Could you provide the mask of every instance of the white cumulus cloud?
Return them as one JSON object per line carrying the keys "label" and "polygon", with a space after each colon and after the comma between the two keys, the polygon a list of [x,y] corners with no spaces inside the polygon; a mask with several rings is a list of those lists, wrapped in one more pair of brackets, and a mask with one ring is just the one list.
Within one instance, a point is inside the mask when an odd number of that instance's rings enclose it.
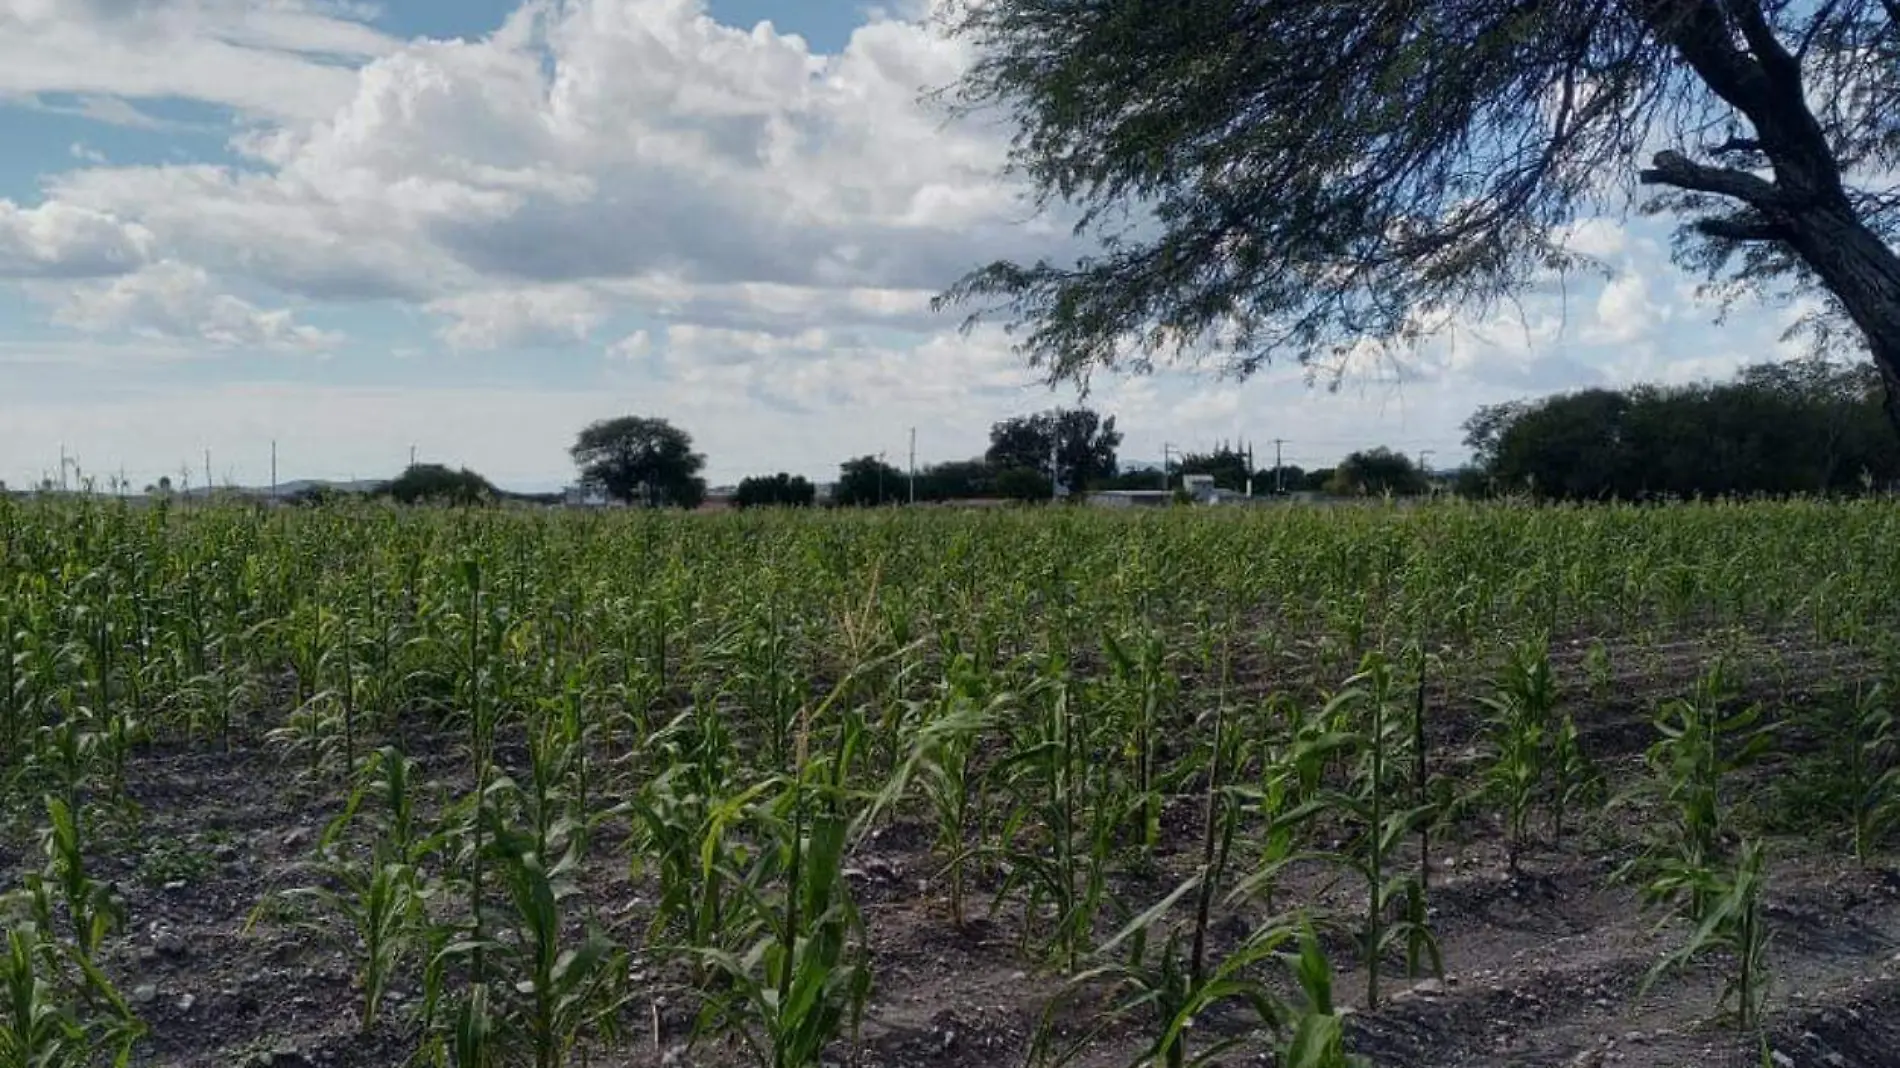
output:
{"label": "white cumulus cloud", "polygon": [[953,81],[968,61],[962,46],[917,23],[879,20],[860,27],[840,54],[820,54],[798,36],[721,26],[691,0],[571,0],[561,5],[525,7],[486,39],[412,42],[361,67],[346,98],[315,122],[283,122],[248,134],[238,144],[256,166],[92,167],[55,177],[48,186],[54,201],[139,220],[174,257],[314,299],[448,300],[511,286],[595,284],[637,301],[650,292],[680,314],[737,302],[796,316],[812,302],[834,306],[859,319],[919,319],[929,296],[985,256],[1035,254],[1067,238],[1049,221],[1026,226],[1016,191],[996,177],[1004,143],[997,130],[948,120],[920,94]]}
{"label": "white cumulus cloud", "polygon": [[20,278],[81,278],[117,275],[136,269],[148,259],[154,242],[151,232],[139,224],[126,222],[106,212],[55,202],[25,209],[8,200],[0,199],[0,276]]}
{"label": "white cumulus cloud", "polygon": [[127,331],[138,335],[163,338],[192,338],[218,347],[317,348],[338,340],[328,333],[297,322],[287,309],[265,309],[217,289],[209,275],[201,268],[166,260],[105,283],[73,287],[60,292],[40,291],[55,302],[54,321],[86,332]]}
{"label": "white cumulus cloud", "polygon": [[607,304],[599,294],[581,286],[536,286],[466,294],[431,302],[426,310],[451,319],[437,333],[453,347],[460,349],[491,349],[550,343],[585,342],[608,315]]}

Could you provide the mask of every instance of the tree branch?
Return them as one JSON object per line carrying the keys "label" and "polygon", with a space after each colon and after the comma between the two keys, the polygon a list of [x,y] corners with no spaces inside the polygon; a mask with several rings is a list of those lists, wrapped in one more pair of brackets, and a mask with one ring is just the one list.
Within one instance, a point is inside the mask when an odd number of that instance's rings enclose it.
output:
{"label": "tree branch", "polygon": [[[1794,52],[1794,57],[1797,63],[1804,61],[1812,45],[1819,36],[1839,4],[1840,0],[1826,0],[1810,19],[1809,24]],[[1893,10],[1893,0],[1887,0],[1889,11]]]}
{"label": "tree branch", "polygon": [[1786,240],[1790,233],[1785,227],[1756,215],[1743,214],[1697,220],[1693,225],[1697,232],[1714,239],[1738,242],[1772,242]]}
{"label": "tree branch", "polygon": [[1775,184],[1748,172],[1728,168],[1712,167],[1696,163],[1676,151],[1663,151],[1653,158],[1652,167],[1639,172],[1639,180],[1645,184],[1663,184],[1686,190],[1727,196],[1758,208],[1782,207],[1787,198]]}
{"label": "tree branch", "polygon": [[1768,22],[1757,0],[1729,0],[1729,5],[1738,22],[1745,40],[1765,74],[1784,89],[1792,89],[1798,92],[1801,88],[1801,71],[1799,61],[1787,49]]}

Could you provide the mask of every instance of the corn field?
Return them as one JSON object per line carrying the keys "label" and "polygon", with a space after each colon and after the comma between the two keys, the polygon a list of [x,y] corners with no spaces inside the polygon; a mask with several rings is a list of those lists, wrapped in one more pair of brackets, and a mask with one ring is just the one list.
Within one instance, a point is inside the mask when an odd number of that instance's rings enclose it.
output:
{"label": "corn field", "polygon": [[[658,514],[332,507],[296,510],[0,500],[0,854],[7,882],[0,1064],[741,1065],[1548,1064],[1640,1027],[1628,1063],[1760,1063],[1807,1033],[1836,1057],[1889,1044],[1813,1022],[1900,1016],[1900,879],[1890,875],[1900,818],[1900,510],[1885,501],[1572,508],[1503,505],[1246,510]],[[1823,938],[1789,919],[1818,910],[1854,937]]]}

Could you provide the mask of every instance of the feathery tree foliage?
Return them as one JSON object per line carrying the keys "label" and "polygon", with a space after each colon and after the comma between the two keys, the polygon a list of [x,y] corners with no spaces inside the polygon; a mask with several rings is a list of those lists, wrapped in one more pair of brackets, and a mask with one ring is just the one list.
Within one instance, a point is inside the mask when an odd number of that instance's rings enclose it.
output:
{"label": "feathery tree foliage", "polygon": [[983,0],[952,0],[949,22],[979,55],[955,96],[963,108],[998,108],[1018,126],[1011,165],[1043,198],[1080,209],[1078,229],[1100,247],[1074,263],[994,263],[967,276],[939,299],[1014,320],[1031,363],[1054,380],[1086,381],[1093,370],[1149,370],[1155,358],[1218,358],[1223,370],[1246,375],[1274,356],[1323,363],[1364,344],[1417,341],[1457,309],[1482,310],[1583,259],[1566,246],[1567,225],[1590,214],[1627,212],[1639,185],[1658,192],[1645,206],[1685,219],[1678,255],[1731,297],[1762,286],[1816,293],[1826,309],[1811,325],[1852,324],[1884,377],[1889,417],[1900,423],[1900,260],[1889,243],[1900,209],[1900,2],[1892,0]]}

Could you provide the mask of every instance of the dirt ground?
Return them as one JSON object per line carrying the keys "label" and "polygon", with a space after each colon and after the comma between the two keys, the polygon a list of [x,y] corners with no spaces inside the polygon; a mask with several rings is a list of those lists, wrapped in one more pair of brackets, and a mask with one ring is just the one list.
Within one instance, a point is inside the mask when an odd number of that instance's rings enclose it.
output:
{"label": "dirt ground", "polygon": [[[265,920],[246,930],[252,911],[270,890],[309,882],[314,840],[339,804],[293,786],[291,772],[261,740],[266,723],[252,723],[226,753],[204,745],[152,747],[129,768],[128,790],[144,814],[120,845],[93,856],[97,877],[115,884],[128,908],[129,926],[108,943],[107,968],[151,1028],[135,1063],[152,1066],[310,1065],[373,1068],[401,1063],[415,1047],[401,1008],[417,998],[413,983],[392,993],[389,1018],[372,1036],[359,1035],[351,959],[343,947]],[[1711,964],[1637,994],[1645,973],[1682,933],[1643,911],[1634,891],[1610,878],[1634,847],[1607,814],[1563,850],[1529,856],[1522,877],[1509,875],[1498,840],[1482,823],[1436,849],[1431,900],[1446,967],[1443,980],[1387,979],[1385,1005],[1350,1017],[1350,1046],[1379,1066],[1627,1065],[1633,1068],[1759,1065],[1761,1052],[1712,1015],[1719,978]],[[881,831],[852,859],[850,875],[872,936],[875,986],[859,1064],[962,1068],[1022,1063],[1046,1002],[1062,981],[1018,954],[1013,905],[958,932],[948,923],[922,828],[900,824]],[[1877,1068],[1900,1065],[1900,872],[1879,866],[1861,869],[1832,844],[1785,836],[1772,841],[1768,915],[1773,929],[1772,1062],[1778,1068]],[[635,982],[648,984],[616,1049],[592,1051],[590,1066],[743,1064],[737,1051],[684,1045],[686,1017],[636,953]],[[639,944],[646,887],[631,880],[618,834],[609,826],[595,843],[586,889],[601,918],[628,945]],[[1637,773],[1647,732],[1635,710],[1643,700],[1624,688],[1620,698],[1577,711],[1589,743],[1615,783]],[[1125,1065],[1137,1047],[1130,1027],[1122,1027],[1079,1058],[1085,1066]],[[1827,657],[1796,658],[1776,674],[1783,700],[1833,669]],[[0,871],[36,865],[39,859],[16,828],[0,842]],[[1334,946],[1338,993],[1349,1005],[1362,997],[1364,978]],[[1271,1064],[1264,1036],[1255,1034],[1218,1064]],[[446,741],[439,752],[417,747],[426,776],[454,775],[455,757]],[[1169,823],[1191,827],[1195,800],[1182,798]],[[1245,1025],[1225,1015],[1205,1023],[1215,1033]],[[1316,875],[1287,893],[1323,896]],[[1177,852],[1162,867],[1187,871],[1192,859]],[[1171,884],[1165,871],[1155,877],[1155,898]]]}

